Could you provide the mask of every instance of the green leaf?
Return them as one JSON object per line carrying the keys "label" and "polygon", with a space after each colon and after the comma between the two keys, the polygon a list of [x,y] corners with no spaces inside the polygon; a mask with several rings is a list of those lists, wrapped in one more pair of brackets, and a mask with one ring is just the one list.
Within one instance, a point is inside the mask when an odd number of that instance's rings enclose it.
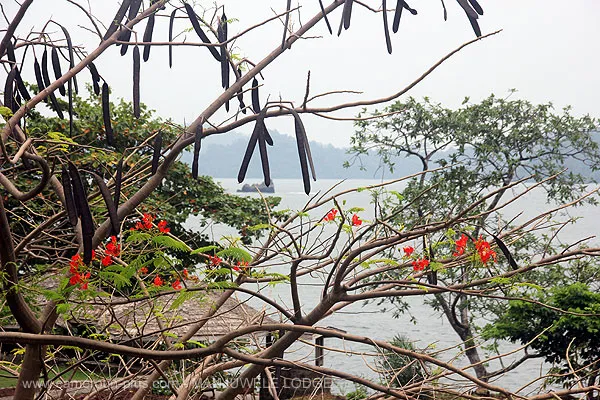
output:
{"label": "green leaf", "polygon": [[251,262],[252,258],[251,254],[240,248],[232,247],[223,250],[217,253],[218,256],[224,258],[226,257],[231,258],[237,261],[247,262]]}
{"label": "green leaf", "polygon": [[213,245],[209,245],[211,246],[206,246],[198,248],[190,252],[192,253],[189,254],[195,255],[193,254],[207,253],[214,250],[218,249],[220,247]]}
{"label": "green leaf", "polygon": [[181,241],[174,238],[170,236],[162,235],[158,235],[151,240],[155,243],[166,247],[172,249],[184,251],[190,251],[187,245]]}

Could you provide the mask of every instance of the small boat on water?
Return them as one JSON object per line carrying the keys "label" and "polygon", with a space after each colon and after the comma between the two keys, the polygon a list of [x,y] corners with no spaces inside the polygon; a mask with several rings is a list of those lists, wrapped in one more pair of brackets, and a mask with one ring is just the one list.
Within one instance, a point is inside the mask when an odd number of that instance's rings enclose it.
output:
{"label": "small boat on water", "polygon": [[272,181],[269,186],[266,186],[264,182],[260,183],[248,184],[244,184],[241,189],[238,189],[237,192],[256,192],[260,191],[262,193],[274,193],[275,191],[274,185]]}

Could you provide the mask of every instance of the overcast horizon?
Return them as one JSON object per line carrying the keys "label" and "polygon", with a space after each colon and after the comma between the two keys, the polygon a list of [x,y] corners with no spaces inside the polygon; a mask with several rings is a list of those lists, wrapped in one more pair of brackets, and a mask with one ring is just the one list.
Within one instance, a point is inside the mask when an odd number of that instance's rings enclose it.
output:
{"label": "overcast horizon", "polygon": [[[452,57],[402,98],[427,96],[447,107],[458,107],[466,95],[476,102],[492,93],[504,98],[513,87],[519,91],[510,98],[522,98],[535,103],[553,102],[557,108],[572,104],[574,113],[598,115],[596,101],[600,88],[600,78],[597,73],[599,54],[598,50],[600,2],[588,0],[565,2],[534,0],[525,2],[480,0],[485,13],[478,21],[484,34],[503,29],[501,33],[471,45]],[[418,15],[403,14],[399,32],[392,36],[393,54],[387,55],[380,13],[375,14],[357,4],[354,9],[351,27],[339,37],[329,35],[322,21],[310,34],[311,38],[301,39],[288,51],[264,70],[265,80],[260,94],[263,105],[268,96],[301,104],[304,95],[307,71],[311,70],[311,95],[336,90],[362,91],[361,95],[346,94],[324,97],[313,103],[317,106],[388,96],[406,86],[447,53],[475,36],[463,11],[455,1],[447,1],[448,21],[444,22],[440,0],[419,3],[414,0],[409,4],[418,10]],[[221,93],[219,67],[206,49],[197,47],[174,48],[173,69],[168,68],[167,47],[153,47],[148,63],[142,63],[141,100],[162,117],[189,123],[215,98]],[[16,33],[22,38],[30,30],[41,30],[33,22],[51,18],[68,26],[75,44],[83,44],[89,49],[99,41],[93,34],[76,25],[91,25],[82,12],[68,2],[53,2],[51,9],[46,2],[34,2]],[[94,63],[113,89],[113,102],[118,96],[131,101],[131,51],[124,57],[119,56],[119,48],[112,46]],[[254,2],[229,0],[218,3],[225,5],[228,18],[235,19],[229,28],[230,36],[264,19],[284,10],[286,2]],[[237,55],[258,61],[281,43],[282,23],[277,20],[252,31],[235,43]],[[313,116],[303,116],[310,140],[346,147],[353,132],[352,123],[329,120]],[[91,0],[79,3],[92,11],[106,25],[118,7],[118,1]],[[287,134],[294,128],[290,117],[269,120],[268,127]],[[154,41],[166,41],[168,19],[163,16],[156,21]],[[302,3],[301,18],[305,22],[318,11],[318,1]],[[361,109],[352,109],[331,114],[339,118],[354,117]],[[219,123],[234,114],[220,110],[210,120]],[[176,22],[176,33],[190,27],[188,19],[182,18]],[[341,7],[329,17],[336,30],[341,14]],[[31,81],[32,60],[28,54],[24,75]],[[15,2],[3,6],[9,18],[16,12]],[[198,41],[193,32],[184,33],[187,41]],[[141,37],[145,25],[143,21],[136,30]],[[295,28],[299,26],[297,12],[292,18]],[[247,133],[252,127],[245,127],[239,131]],[[84,71],[79,77],[90,79]]]}

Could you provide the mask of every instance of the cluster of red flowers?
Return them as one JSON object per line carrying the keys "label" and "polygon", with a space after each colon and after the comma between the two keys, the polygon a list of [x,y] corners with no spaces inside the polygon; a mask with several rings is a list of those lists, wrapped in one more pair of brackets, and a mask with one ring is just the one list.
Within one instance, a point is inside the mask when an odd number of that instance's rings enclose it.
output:
{"label": "cluster of red flowers", "polygon": [[356,213],[352,216],[352,217],[351,221],[353,226],[360,226],[362,223],[363,222]]}
{"label": "cluster of red flowers", "polygon": [[416,271],[421,271],[425,269],[430,264],[429,260],[422,258],[424,259],[419,259],[415,260],[412,262],[413,270]]}
{"label": "cluster of red flowers", "polygon": [[[70,263],[70,267],[69,271],[72,275],[69,281],[69,285],[75,285],[79,284],[80,288],[84,290],[88,288],[88,281],[91,275],[89,271],[84,274],[79,273],[79,268],[83,266],[83,262],[82,258],[79,254],[75,254],[77,255],[72,256]],[[92,251],[92,259],[95,259],[95,253],[96,252]]]}
{"label": "cluster of red flowers", "polygon": [[407,246],[403,248],[404,254],[406,257],[410,257],[413,253],[415,249],[411,246]]}
{"label": "cluster of red flowers", "polygon": [[482,262],[485,264],[492,258],[495,263],[497,255],[496,252],[492,250],[490,244],[486,241],[483,240],[481,236],[475,243],[475,247]]}
{"label": "cluster of red flowers", "polygon": [[[490,243],[486,241],[480,236],[478,240],[474,240],[474,244],[479,258],[484,265],[491,259],[495,262],[496,261],[497,253],[491,249]],[[468,241],[468,237],[463,233],[460,238],[455,241],[456,251],[452,254],[455,256],[459,256],[464,254],[467,246]]]}
{"label": "cluster of red flowers", "polygon": [[[154,279],[153,280],[153,284],[155,287],[159,287],[163,286],[164,282],[164,280],[159,276],[161,275],[156,275]],[[175,290],[181,290],[182,288],[181,280],[177,277],[171,284],[172,288]]]}
{"label": "cluster of red flowers", "polygon": [[106,244],[105,249],[105,255],[102,259],[101,262],[103,266],[108,266],[112,264],[112,256],[117,257],[120,255],[121,245],[117,244],[117,240],[116,236],[111,236],[109,243]]}
{"label": "cluster of red flowers", "polygon": [[338,210],[336,209],[331,209],[327,214],[322,220],[326,222],[329,222],[334,220],[337,214]]}
{"label": "cluster of red flowers", "polygon": [[[153,228],[153,222],[155,218],[151,214],[144,213],[141,221],[136,222],[135,227],[130,230],[149,230]],[[167,227],[167,222],[164,220],[162,220],[157,223],[157,226],[160,232],[165,234],[170,232],[170,228]]]}
{"label": "cluster of red flowers", "polygon": [[212,266],[216,267],[220,265],[222,261],[222,260],[220,257],[216,256],[208,256],[209,260],[209,262]]}

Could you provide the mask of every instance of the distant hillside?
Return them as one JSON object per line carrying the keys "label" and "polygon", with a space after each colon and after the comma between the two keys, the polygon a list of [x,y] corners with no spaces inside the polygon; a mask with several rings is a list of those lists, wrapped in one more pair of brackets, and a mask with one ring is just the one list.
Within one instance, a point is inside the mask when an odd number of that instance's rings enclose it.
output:
{"label": "distant hillside", "polygon": [[[234,132],[226,135],[214,135],[203,141],[200,154],[199,173],[219,178],[230,178],[237,177],[243,155],[246,149],[249,136]],[[346,153],[346,149],[336,147],[315,142],[311,142],[310,146],[315,165],[317,178],[328,179],[349,179],[381,177],[381,170],[378,171],[379,159],[375,156],[362,157],[361,162],[357,160],[349,169],[343,167],[345,161],[351,161],[352,156]],[[268,148],[269,161],[271,168],[271,175],[273,179],[288,179],[301,178],[300,167],[295,137],[282,134],[274,130],[269,130],[274,142],[274,146]],[[401,168],[392,175],[389,171],[385,171],[385,178],[399,177],[418,170],[420,164],[414,160],[407,159]],[[254,179],[262,179],[262,173],[258,148],[256,148],[247,173],[247,178]],[[191,164],[192,160],[192,152],[187,152],[181,157],[184,162]],[[362,161],[365,170],[361,170],[360,166]]]}
{"label": "distant hillside", "polygon": [[[381,178],[382,171],[386,180],[407,175],[419,171],[422,166],[415,157],[406,158],[401,157],[396,160],[396,169],[392,175],[388,170],[379,169],[380,161],[376,155],[362,156],[360,160],[353,160],[351,155],[346,153],[347,149],[311,142],[311,150],[315,164],[317,178],[328,179],[362,179]],[[214,135],[204,141],[200,155],[199,173],[217,178],[236,178],[246,149],[249,137],[241,133],[233,132],[225,135]],[[268,148],[268,152],[271,169],[271,175],[273,179],[290,179],[301,178],[296,141],[294,137],[282,134],[275,130],[269,130],[274,141],[274,146]],[[600,171],[593,173],[582,162],[575,160],[567,160],[564,165],[571,171],[587,177],[591,181],[600,181]],[[247,178],[262,180],[262,173],[258,148],[256,148],[247,173]],[[191,164],[192,160],[192,152],[185,152],[182,157],[183,162]],[[343,165],[347,161],[353,162],[352,166],[345,169]],[[596,133],[594,138],[600,142],[600,134]],[[439,156],[444,157],[443,152]]]}

